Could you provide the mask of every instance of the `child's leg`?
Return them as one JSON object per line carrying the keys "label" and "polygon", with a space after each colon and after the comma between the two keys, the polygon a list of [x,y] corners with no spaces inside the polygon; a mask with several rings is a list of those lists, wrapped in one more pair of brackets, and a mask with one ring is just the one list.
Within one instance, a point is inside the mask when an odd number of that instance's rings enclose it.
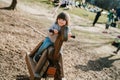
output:
{"label": "child's leg", "polygon": [[118,48],[116,52],[118,52],[120,49],[120,42]]}
{"label": "child's leg", "polygon": [[113,52],[117,54],[120,49],[120,42],[116,51]]}
{"label": "child's leg", "polygon": [[33,56],[34,61],[38,61],[43,50],[44,50],[49,47],[49,46],[53,44],[48,37],[44,40],[44,42],[43,43],[35,54],[34,58]]}

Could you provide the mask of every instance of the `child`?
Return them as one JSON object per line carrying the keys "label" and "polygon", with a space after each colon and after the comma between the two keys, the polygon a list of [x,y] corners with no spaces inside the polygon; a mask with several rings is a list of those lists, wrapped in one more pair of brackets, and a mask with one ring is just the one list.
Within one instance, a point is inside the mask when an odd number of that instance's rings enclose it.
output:
{"label": "child", "polygon": [[95,26],[96,23],[101,15],[101,13],[104,11],[102,10],[100,11],[98,11],[93,22],[93,26]]}
{"label": "child", "polygon": [[[57,16],[56,21],[49,30],[51,30],[51,29],[55,32],[53,33],[49,32],[48,34],[48,38],[47,36],[44,41],[43,42],[43,43],[39,48],[37,52],[36,52],[34,57],[33,58],[33,59],[34,62],[38,62],[40,57],[41,56],[43,51],[50,46],[54,45],[56,39],[58,35],[59,30],[60,32],[61,27],[67,26],[68,27],[70,19],[69,20],[69,15],[67,14],[68,13],[62,12]],[[70,37],[72,35],[70,31],[70,29],[68,29],[68,37]]]}

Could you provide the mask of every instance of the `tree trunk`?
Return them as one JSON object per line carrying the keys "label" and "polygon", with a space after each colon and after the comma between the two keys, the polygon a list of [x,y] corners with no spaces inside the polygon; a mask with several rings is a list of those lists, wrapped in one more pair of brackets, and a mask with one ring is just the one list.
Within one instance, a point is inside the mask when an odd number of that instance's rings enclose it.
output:
{"label": "tree trunk", "polygon": [[10,6],[9,7],[10,10],[14,10],[15,9],[17,4],[17,0],[12,0],[12,2]]}
{"label": "tree trunk", "polygon": [[12,2],[10,6],[1,8],[0,9],[13,10],[15,9],[17,4],[17,0],[12,0]]}

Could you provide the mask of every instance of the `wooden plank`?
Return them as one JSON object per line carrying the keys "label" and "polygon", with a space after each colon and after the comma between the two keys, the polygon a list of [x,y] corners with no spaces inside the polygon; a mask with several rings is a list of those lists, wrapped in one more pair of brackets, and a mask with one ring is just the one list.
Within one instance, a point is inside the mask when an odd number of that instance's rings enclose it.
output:
{"label": "wooden plank", "polygon": [[64,73],[63,66],[63,61],[62,56],[61,54],[59,63],[60,65],[61,77],[64,77]]}
{"label": "wooden plank", "polygon": [[27,54],[26,53],[25,61],[26,59],[26,63],[29,71],[30,77],[30,79],[33,80],[36,78],[40,78],[40,77],[35,71],[35,67],[36,65],[33,61],[31,57]]}
{"label": "wooden plank", "polygon": [[45,62],[47,59],[47,48],[42,54],[42,55],[39,60],[36,66],[35,67],[35,72],[40,73],[41,68],[44,66]]}
{"label": "wooden plank", "polygon": [[33,57],[36,52],[39,48],[43,42],[43,39],[40,43],[39,41],[39,44],[33,49],[29,55],[31,57]]}

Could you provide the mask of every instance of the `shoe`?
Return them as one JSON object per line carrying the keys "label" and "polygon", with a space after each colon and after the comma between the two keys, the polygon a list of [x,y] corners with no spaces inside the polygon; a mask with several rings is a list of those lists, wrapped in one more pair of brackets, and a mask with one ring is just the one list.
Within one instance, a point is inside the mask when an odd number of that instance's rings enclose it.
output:
{"label": "shoe", "polygon": [[116,54],[117,54],[117,51],[112,52]]}
{"label": "shoe", "polygon": [[35,57],[34,55],[33,60],[36,64],[37,62],[35,59]]}
{"label": "shoe", "polygon": [[41,56],[42,55],[37,55],[39,56],[34,57],[36,56],[33,57],[33,60],[36,64],[38,62]]}
{"label": "shoe", "polygon": [[103,31],[102,33],[109,33],[107,31]]}

